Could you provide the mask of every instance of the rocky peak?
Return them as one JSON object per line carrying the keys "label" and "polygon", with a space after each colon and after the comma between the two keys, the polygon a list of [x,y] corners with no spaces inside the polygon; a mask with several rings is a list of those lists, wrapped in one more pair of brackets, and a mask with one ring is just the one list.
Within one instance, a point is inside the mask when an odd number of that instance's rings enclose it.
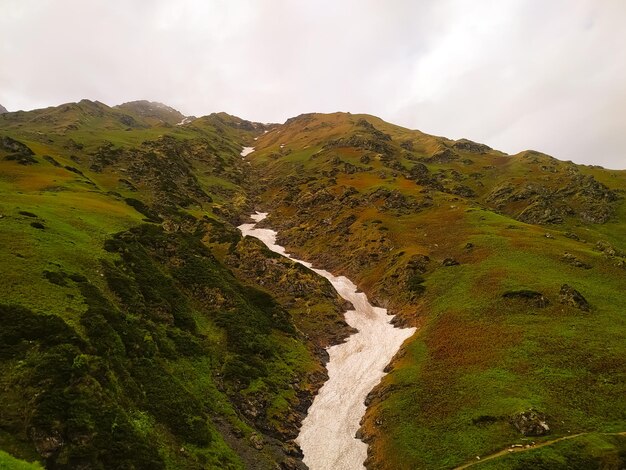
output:
{"label": "rocky peak", "polygon": [[121,104],[114,107],[125,112],[129,112],[139,116],[173,125],[180,123],[187,117],[175,109],[162,103],[144,100],[138,100]]}
{"label": "rocky peak", "polygon": [[8,111],[4,106],[0,105],[0,114],[3,114],[8,112]]}

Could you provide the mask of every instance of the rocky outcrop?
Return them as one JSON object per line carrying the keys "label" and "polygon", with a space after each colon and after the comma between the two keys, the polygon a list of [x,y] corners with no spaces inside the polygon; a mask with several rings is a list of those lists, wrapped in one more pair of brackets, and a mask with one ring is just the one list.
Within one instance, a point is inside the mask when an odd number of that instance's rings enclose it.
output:
{"label": "rocky outcrop", "polygon": [[626,254],[622,252],[611,244],[605,241],[600,240],[596,244],[594,248],[598,251],[602,252],[605,256],[610,257],[622,257],[626,256]]}
{"label": "rocky outcrop", "polygon": [[4,106],[0,105],[0,114],[3,114],[8,112],[8,111]]}
{"label": "rocky outcrop", "polygon": [[438,164],[445,163],[449,163],[458,159],[459,157],[454,151],[449,148],[445,147],[432,154],[430,157],[423,157],[419,160],[425,163],[434,163]]}
{"label": "rocky outcrop", "polygon": [[448,257],[449,258],[445,258],[442,262],[442,266],[446,267],[455,266],[459,265],[460,264],[456,259]]}
{"label": "rocky outcrop", "polygon": [[590,311],[590,306],[589,304],[582,294],[567,284],[562,284],[559,295],[559,300],[561,304],[569,305],[584,311]]}
{"label": "rocky outcrop", "polygon": [[351,147],[379,153],[385,155],[393,155],[393,148],[389,144],[389,139],[382,137],[367,135],[356,134],[346,138],[341,138],[329,141],[324,147],[324,149],[330,149],[340,147]]}
{"label": "rocky outcrop", "polygon": [[545,414],[531,408],[530,410],[519,413],[511,417],[510,422],[519,432],[525,436],[542,436],[547,434],[550,432],[550,428],[546,421],[546,417]]}
{"label": "rocky outcrop", "polygon": [[591,265],[582,261],[570,253],[565,252],[562,257],[562,261],[575,267],[581,268],[584,269],[591,269],[592,267]]}
{"label": "rocky outcrop", "polygon": [[567,217],[575,217],[585,222],[602,224],[607,222],[613,215],[615,208],[615,204],[619,199],[619,195],[592,177],[576,173],[567,175],[567,180],[556,187],[546,183],[530,183],[523,185],[515,185],[511,183],[505,183],[493,189],[486,199],[488,203],[503,211],[515,216],[517,220],[532,224],[562,224]]}
{"label": "rocky outcrop", "polygon": [[407,196],[396,190],[390,190],[382,188],[379,188],[370,194],[368,198],[370,202],[382,202],[380,209],[384,211],[395,211],[401,214],[406,214],[419,211],[432,205],[432,201],[426,194],[422,200],[418,200],[412,196]]}
{"label": "rocky outcrop", "polygon": [[486,153],[492,149],[492,148],[484,144],[477,143],[467,139],[459,139],[452,144],[453,148],[464,151],[469,152],[481,154]]}
{"label": "rocky outcrop", "polygon": [[34,152],[25,144],[8,136],[5,136],[0,139],[0,150],[9,153],[4,160],[15,161],[23,165],[29,165],[38,162],[34,156]]}
{"label": "rocky outcrop", "polygon": [[8,136],[4,136],[0,141],[0,149],[10,153],[21,154],[34,155],[34,152],[27,146],[21,142],[14,139]]}

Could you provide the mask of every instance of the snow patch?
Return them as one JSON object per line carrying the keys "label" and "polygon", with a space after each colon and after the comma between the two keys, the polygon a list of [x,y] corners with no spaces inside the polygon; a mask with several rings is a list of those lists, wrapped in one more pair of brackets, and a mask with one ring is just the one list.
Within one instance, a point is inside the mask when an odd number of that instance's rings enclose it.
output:
{"label": "snow patch", "polygon": [[244,158],[251,153],[255,151],[255,147],[243,147],[243,148],[240,154],[242,158]]}
{"label": "snow patch", "polygon": [[364,402],[367,395],[380,381],[385,374],[384,369],[392,359],[406,339],[413,335],[415,328],[397,329],[390,322],[393,316],[388,314],[386,309],[372,306],[364,293],[358,291],[357,286],[344,276],[336,276],[326,271],[314,268],[310,263],[293,258],[276,241],[276,232],[269,229],[255,228],[256,223],[266,218],[267,214],[257,212],[250,217],[256,222],[238,226],[244,236],[249,235],[259,239],[271,250],[305,266],[329,280],[340,296],[351,302],[355,309],[345,312],[346,323],[358,330],[343,343],[326,348],[330,359],[326,366],[329,378],[320,390],[308,411],[296,440],[304,454],[303,462],[312,470],[363,470],[368,445],[355,437],[366,409]]}
{"label": "snow patch", "polygon": [[180,122],[175,125],[179,126],[184,125],[189,123],[193,121],[195,119],[192,117],[184,117]]}

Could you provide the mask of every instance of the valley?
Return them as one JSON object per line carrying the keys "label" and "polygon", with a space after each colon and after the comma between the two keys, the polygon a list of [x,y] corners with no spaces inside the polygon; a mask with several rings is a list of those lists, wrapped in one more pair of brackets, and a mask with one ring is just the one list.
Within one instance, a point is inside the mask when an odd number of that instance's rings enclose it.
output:
{"label": "valley", "polygon": [[[356,330],[345,342],[328,348],[329,360],[326,366],[329,377],[318,393],[308,411],[297,439],[304,455],[304,461],[311,470],[332,468],[351,469],[362,469],[366,457],[367,445],[358,439],[360,422],[365,412],[365,400],[367,395],[379,382],[383,375],[383,371],[405,340],[415,332],[415,328],[398,329],[389,324],[391,319],[384,309],[373,307],[353,283],[345,277],[336,277],[325,271],[313,268],[312,264],[299,260],[294,260],[327,279],[344,299],[352,304],[352,308],[345,313],[347,324]],[[276,245],[276,233],[268,229],[258,229],[252,224],[244,224],[239,227],[244,235],[259,238],[271,250],[288,257],[283,247]],[[267,214],[257,213],[251,216],[258,223],[265,219]]]}
{"label": "valley", "polygon": [[[621,468],[626,450],[626,314],[626,172],[574,164],[531,150],[511,156],[467,139],[453,140],[399,127],[372,116],[344,113],[299,115],[281,124],[254,123],[221,112],[194,119],[162,104],[139,101],[116,106],[85,100],[44,109],[0,114],[0,275],[0,449],[15,458],[53,468],[210,468],[237,469],[360,468],[324,456],[341,455],[370,469],[456,468],[514,445],[536,444],[535,448],[477,463],[473,468]],[[344,413],[345,434],[314,427]],[[365,361],[348,354],[362,348],[372,347]],[[254,211],[268,212],[268,217],[247,225]],[[376,319],[371,329],[364,311]]]}

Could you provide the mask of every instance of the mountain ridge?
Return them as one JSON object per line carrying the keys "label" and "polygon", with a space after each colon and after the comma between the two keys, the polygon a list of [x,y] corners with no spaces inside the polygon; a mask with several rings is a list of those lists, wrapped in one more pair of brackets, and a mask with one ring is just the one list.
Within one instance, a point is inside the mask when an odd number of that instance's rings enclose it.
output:
{"label": "mountain ridge", "polygon": [[[547,416],[551,438],[573,432],[621,432],[626,419],[624,369],[618,360],[624,352],[623,281],[626,263],[626,172],[573,164],[531,150],[508,155],[467,139],[452,140],[404,128],[365,114],[311,113],[288,119],[284,124],[260,124],[219,112],[177,126],[182,115],[168,106],[161,118],[146,100],[115,107],[84,100],[41,110],[0,115],[0,236],[5,249],[0,254],[0,271],[6,287],[2,302],[3,342],[0,359],[6,415],[0,418],[0,448],[24,459],[66,469],[81,465],[133,465],[137,468],[212,467],[302,468],[299,451],[292,441],[315,392],[324,382],[324,348],[343,340],[350,333],[340,313],[347,307],[327,284],[311,272],[275,256],[252,238],[241,239],[235,227],[257,208],[270,213],[264,223],[278,231],[279,242],[298,257],[354,280],[373,302],[390,309],[399,323],[420,327],[388,368],[390,372],[368,398],[368,410],[359,435],[370,444],[367,468],[450,468],[524,439],[517,427],[524,416]],[[619,438],[585,442],[584,462],[610,462],[625,445]],[[547,447],[561,458],[577,459],[573,448]],[[530,457],[513,456],[504,468],[515,468]],[[122,424],[121,435],[110,434],[112,416]],[[543,451],[531,455],[545,464],[552,457]],[[98,412],[97,400],[105,402],[108,415]],[[152,376],[170,402],[164,405]],[[26,403],[23,398],[37,394],[42,399]],[[241,158],[242,146],[256,150]],[[111,455],[111,443],[125,450]]]}

